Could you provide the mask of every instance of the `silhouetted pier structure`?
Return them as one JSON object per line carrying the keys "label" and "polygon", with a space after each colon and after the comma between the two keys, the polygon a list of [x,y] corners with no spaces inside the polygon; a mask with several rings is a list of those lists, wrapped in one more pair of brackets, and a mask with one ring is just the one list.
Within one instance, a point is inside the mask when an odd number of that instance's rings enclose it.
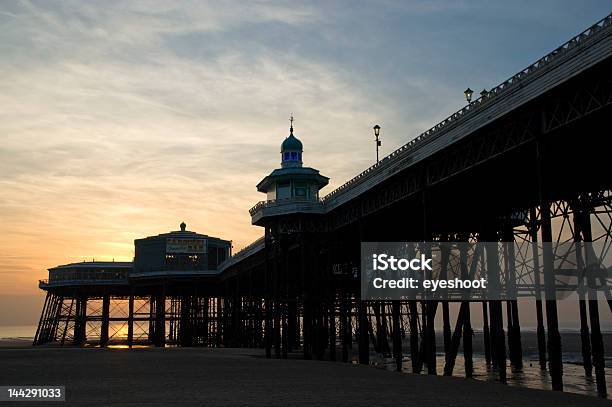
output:
{"label": "silhouetted pier structure", "polygon": [[[412,371],[437,374],[434,318],[439,311],[443,315],[444,374],[451,374],[462,343],[467,377],[472,375],[472,309],[466,301],[459,304],[455,316],[447,301],[364,301],[359,297],[360,243],[366,241],[492,241],[521,243],[538,265],[526,274],[510,254],[503,270],[487,270],[490,274],[515,279],[519,296],[522,285],[552,283],[554,254],[544,247],[541,258],[533,242],[597,241],[607,245],[612,241],[612,178],[609,143],[612,108],[612,16],[607,17],[496,87],[481,93],[480,97],[324,197],[318,196],[328,179],[314,169],[302,166],[302,145],[291,130],[282,147],[282,166],[261,181],[257,188],[268,197],[250,210],[253,224],[264,227],[264,237],[213,267],[184,269],[184,264],[165,270],[138,270],[138,248],[134,264],[91,264],[105,270],[98,279],[50,280],[39,284],[48,293],[34,344],[57,342],[82,344],[94,337],[101,346],[114,339],[108,328],[113,322],[127,325],[127,345],[144,342],[162,346],[168,343],[190,346],[262,347],[268,357],[285,358],[289,352],[302,351],[304,358],[349,361],[352,347],[357,346],[359,363],[369,364],[370,350],[393,356],[400,371],[405,353],[410,355]],[[517,301],[482,301],[486,361],[497,369],[500,381],[505,382],[508,363],[519,370],[522,366],[521,329]],[[562,390],[562,349],[556,300],[538,298],[533,305],[536,316],[540,367],[549,371],[554,390]],[[578,303],[585,375],[595,374],[599,393],[605,395],[604,352],[599,317],[598,300],[582,296]],[[483,256],[496,265],[498,253],[487,252]]]}

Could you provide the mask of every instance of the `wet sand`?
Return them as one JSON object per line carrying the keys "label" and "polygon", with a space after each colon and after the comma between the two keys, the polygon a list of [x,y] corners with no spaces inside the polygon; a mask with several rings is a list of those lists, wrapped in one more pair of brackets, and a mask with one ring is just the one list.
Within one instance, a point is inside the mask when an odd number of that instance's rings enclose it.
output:
{"label": "wet sand", "polygon": [[222,349],[168,348],[164,349],[36,348],[0,349],[0,385],[66,385],[68,405],[108,406],[132,406],[145,404],[151,406],[186,405],[263,405],[267,406],[308,405],[363,406],[393,405],[424,406],[430,405],[447,406],[467,405],[474,406],[580,406],[612,405],[609,401],[580,395],[511,387],[498,384],[458,378],[403,374],[357,365],[317,361],[264,359],[260,349]]}
{"label": "wet sand", "polygon": [[[563,354],[573,355],[581,353],[581,340],[579,332],[575,332],[561,331],[562,341]],[[525,330],[521,332],[521,339],[523,351],[525,355],[537,355],[537,334],[533,331],[527,331]],[[13,338],[0,338],[0,349],[5,348],[13,348],[30,347],[32,343],[33,338],[29,337],[15,337]],[[475,331],[473,339],[473,349],[474,353],[484,353],[483,340],[483,334],[479,331]],[[612,349],[612,332],[603,332],[604,349]],[[443,350],[443,337],[440,329],[436,329],[436,344],[439,351]],[[406,337],[406,344],[408,344],[410,339]],[[404,347],[408,350],[407,345]]]}
{"label": "wet sand", "polygon": [[[581,351],[581,337],[580,332],[574,331],[561,331],[562,343],[562,350],[565,355],[578,355]],[[537,336],[536,332],[523,330],[521,333],[521,342],[524,355],[538,355]],[[476,353],[484,353],[484,344],[483,335],[480,331],[474,333],[473,344],[473,351]],[[608,350],[612,350],[612,333],[606,331],[602,336],[604,344],[604,349]],[[438,349],[443,349],[443,338],[440,332],[442,330],[437,330],[437,345]],[[506,346],[508,346],[507,337],[506,339]]]}

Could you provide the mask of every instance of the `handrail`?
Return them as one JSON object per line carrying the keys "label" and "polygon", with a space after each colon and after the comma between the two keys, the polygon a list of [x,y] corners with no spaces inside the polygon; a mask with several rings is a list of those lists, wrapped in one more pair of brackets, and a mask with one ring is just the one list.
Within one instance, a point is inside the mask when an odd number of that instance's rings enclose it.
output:
{"label": "handrail", "polygon": [[323,202],[320,198],[307,198],[294,197],[290,198],[276,199],[260,201],[253,206],[248,212],[252,215],[262,208],[273,206],[280,205],[287,203],[288,204],[297,202],[312,203],[317,203],[322,204]]}
{"label": "handrail", "polygon": [[578,45],[590,40],[604,28],[612,25],[612,13],[611,13],[579,34],[575,36],[554,50],[500,84],[469,104],[446,118],[396,150],[342,185],[332,191],[322,198],[323,203],[326,203],[343,191],[367,176],[374,171],[388,164],[394,158],[409,151],[415,150],[418,145],[432,138],[443,130],[478,111],[482,106],[491,100],[496,99],[530,78],[564,54]]}
{"label": "handrail", "polygon": [[253,248],[263,242],[265,238],[265,236],[261,236],[261,237],[255,240],[255,241],[244,247],[240,250],[234,255],[231,257],[236,257],[249,250]]}
{"label": "handrail", "polygon": [[242,258],[248,254],[252,250],[258,246],[263,244],[265,240],[265,236],[263,236],[246,246],[224,261],[217,266],[217,271],[221,271],[238,260]]}
{"label": "handrail", "polygon": [[55,286],[70,285],[85,284],[89,285],[104,284],[126,284],[130,280],[126,277],[122,278],[112,279],[88,279],[84,278],[66,279],[58,279],[60,280],[52,279],[39,279],[39,286]]}

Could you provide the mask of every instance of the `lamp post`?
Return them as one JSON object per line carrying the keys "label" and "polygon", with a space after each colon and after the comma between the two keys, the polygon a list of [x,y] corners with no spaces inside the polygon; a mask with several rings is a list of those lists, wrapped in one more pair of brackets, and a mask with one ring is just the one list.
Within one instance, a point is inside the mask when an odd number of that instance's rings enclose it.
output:
{"label": "lamp post", "polygon": [[379,160],[379,147],[381,146],[381,142],[379,139],[380,131],[381,127],[379,125],[375,125],[373,128],[375,137],[376,145],[376,161],[378,164]]}
{"label": "lamp post", "polygon": [[473,91],[468,87],[464,92],[465,97],[468,103],[469,104],[470,104],[472,99]]}

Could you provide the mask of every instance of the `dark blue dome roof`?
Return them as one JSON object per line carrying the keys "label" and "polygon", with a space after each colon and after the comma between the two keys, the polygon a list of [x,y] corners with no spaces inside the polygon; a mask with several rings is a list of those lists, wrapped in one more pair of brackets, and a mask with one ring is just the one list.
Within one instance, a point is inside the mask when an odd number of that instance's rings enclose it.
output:
{"label": "dark blue dome roof", "polygon": [[281,152],[288,151],[303,151],[303,146],[300,140],[296,138],[293,134],[290,134],[283,142],[281,146]]}

